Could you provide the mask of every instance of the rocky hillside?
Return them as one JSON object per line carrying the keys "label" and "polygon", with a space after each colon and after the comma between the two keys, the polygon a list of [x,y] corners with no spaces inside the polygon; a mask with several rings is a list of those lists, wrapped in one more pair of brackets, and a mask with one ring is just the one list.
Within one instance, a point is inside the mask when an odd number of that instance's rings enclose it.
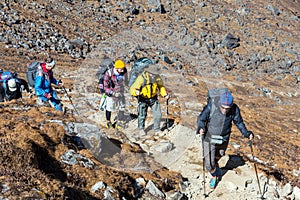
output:
{"label": "rocky hillside", "polygon": [[[26,94],[23,100],[2,103],[0,110],[2,118],[0,131],[1,141],[1,159],[0,181],[2,188],[1,197],[11,199],[22,197],[30,197],[40,199],[129,199],[142,198],[199,199],[203,190],[192,183],[201,184],[201,177],[187,173],[184,168],[196,173],[201,172],[202,160],[193,161],[195,154],[182,152],[198,152],[202,148],[180,144],[171,155],[171,159],[164,159],[152,152],[155,144],[165,140],[174,142],[177,132],[192,133],[195,128],[195,119],[205,104],[207,89],[226,86],[233,92],[235,100],[241,108],[247,127],[255,133],[254,147],[261,176],[274,181],[274,190],[265,193],[267,198],[299,198],[300,176],[299,147],[300,143],[299,130],[300,115],[298,110],[299,106],[300,58],[300,4],[299,0],[273,1],[166,1],[162,0],[132,1],[60,1],[54,0],[38,1],[19,0],[0,2],[1,29],[0,38],[0,69],[18,72],[19,76],[25,78],[26,66],[33,60],[45,60],[49,55],[57,60],[55,75],[64,81],[69,94],[59,93],[68,110],[65,116],[47,107],[38,107],[35,103],[36,96],[31,98]],[[136,102],[128,95],[127,113],[131,114],[128,121],[128,128],[122,131],[104,130],[104,116],[98,109],[99,97],[95,73],[104,54],[114,59],[119,58],[124,60],[129,70],[135,59],[144,56],[151,58],[161,67],[164,80],[171,95],[168,117],[166,115],[164,102],[162,100],[163,116],[169,118],[171,128],[170,132],[165,130],[163,136],[146,138],[142,141],[133,136],[136,121],[133,116],[136,111]],[[240,156],[246,163],[249,158],[249,148],[235,128],[228,154]],[[253,185],[252,189],[246,188],[246,196],[239,190],[233,189],[233,196],[226,196],[226,188],[211,194],[211,198],[223,198],[257,199],[257,189]],[[109,151],[105,152],[100,144],[109,140]],[[230,171],[238,173],[241,169],[246,170],[245,164]],[[77,141],[79,137],[87,139],[83,144]],[[136,168],[142,159],[142,171]],[[234,177],[224,177],[224,183]],[[74,105],[80,114],[73,113]],[[73,163],[69,158],[75,158],[78,162]],[[187,141],[193,141],[188,133]],[[90,133],[92,138],[87,137],[84,133]],[[68,99],[72,96],[72,105]],[[151,114],[148,123],[151,125]],[[184,189],[185,184],[191,186]],[[283,185],[285,189],[277,189]],[[188,155],[192,158],[183,158]],[[77,128],[71,130],[70,126]]]}

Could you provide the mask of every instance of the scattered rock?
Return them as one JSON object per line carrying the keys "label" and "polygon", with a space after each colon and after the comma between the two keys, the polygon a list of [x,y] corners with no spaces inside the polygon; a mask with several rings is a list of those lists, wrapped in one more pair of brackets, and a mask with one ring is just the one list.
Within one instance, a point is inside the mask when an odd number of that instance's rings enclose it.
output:
{"label": "scattered rock", "polygon": [[154,183],[150,180],[149,180],[146,186],[146,188],[149,192],[151,194],[156,197],[158,197],[165,198],[165,194],[156,187]]}
{"label": "scattered rock", "polygon": [[91,191],[91,192],[95,192],[99,190],[105,189],[106,187],[105,183],[101,181],[96,183],[92,186]]}

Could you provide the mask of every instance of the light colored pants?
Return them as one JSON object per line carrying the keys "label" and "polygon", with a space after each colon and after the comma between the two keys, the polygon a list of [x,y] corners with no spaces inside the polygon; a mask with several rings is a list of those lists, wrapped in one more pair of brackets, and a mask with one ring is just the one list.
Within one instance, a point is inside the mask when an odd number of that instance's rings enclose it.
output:
{"label": "light colored pants", "polygon": [[118,112],[117,116],[118,120],[125,120],[120,118],[124,118],[125,104],[125,97],[123,96],[117,98],[115,97],[111,97],[107,96],[106,99],[106,103],[105,107],[106,111],[112,112],[116,111],[116,108],[118,108]]}
{"label": "light colored pants", "polygon": [[105,109],[108,111],[112,112],[116,111],[117,106],[119,108],[117,109],[124,111],[125,109],[125,99],[124,97],[120,97],[116,98],[117,97],[111,97],[107,96],[106,99],[106,104]]}
{"label": "light colored pants", "polygon": [[162,116],[160,104],[158,100],[156,100],[153,105],[149,105],[149,104],[143,102],[139,102],[138,107],[138,129],[140,129],[140,130],[145,128],[145,119],[146,121],[148,107],[151,107],[152,113],[153,111],[153,116],[154,120],[153,125],[154,131],[159,131],[160,129],[160,124]]}
{"label": "light colored pants", "polygon": [[106,105],[105,109],[108,111],[112,112],[116,110],[116,99],[115,97],[111,97],[107,96],[106,99]]}

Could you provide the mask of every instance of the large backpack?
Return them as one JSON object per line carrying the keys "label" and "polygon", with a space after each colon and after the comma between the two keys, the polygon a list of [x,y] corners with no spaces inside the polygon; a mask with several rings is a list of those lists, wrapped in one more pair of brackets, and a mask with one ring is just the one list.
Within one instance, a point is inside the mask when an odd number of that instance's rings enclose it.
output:
{"label": "large backpack", "polygon": [[134,63],[133,67],[131,68],[129,80],[128,85],[129,87],[134,83],[136,79],[144,70],[144,69],[150,65],[154,64],[153,63],[151,59],[144,57],[137,59]]}
{"label": "large backpack", "polygon": [[210,119],[211,117],[215,111],[218,105],[220,98],[221,95],[226,92],[231,92],[226,88],[212,88],[214,89],[210,89],[208,90],[207,101],[207,105],[211,105],[210,115]]}
{"label": "large backpack", "polygon": [[27,68],[26,71],[26,75],[28,83],[30,87],[34,87],[35,81],[36,76],[38,69],[41,69],[41,63],[37,61],[33,61],[35,62],[30,63]]}
{"label": "large backpack", "polygon": [[97,78],[98,78],[99,82],[98,81],[100,92],[101,94],[105,93],[104,86],[104,74],[109,70],[113,68],[114,64],[113,60],[107,57],[106,57],[101,61],[100,66],[96,74]]}

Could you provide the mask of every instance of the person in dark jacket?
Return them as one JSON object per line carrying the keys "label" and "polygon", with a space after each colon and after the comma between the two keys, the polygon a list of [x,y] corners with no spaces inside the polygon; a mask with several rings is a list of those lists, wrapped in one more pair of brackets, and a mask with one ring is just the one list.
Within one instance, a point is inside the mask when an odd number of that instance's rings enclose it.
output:
{"label": "person in dark jacket", "polygon": [[[113,127],[113,124],[115,124],[115,128],[119,129],[120,128],[124,128],[125,124],[124,116],[125,104],[125,95],[124,97],[125,89],[125,85],[128,81],[127,74],[127,70],[125,66],[125,63],[121,60],[116,60],[114,64],[114,67],[108,70],[104,75],[104,88],[106,96],[106,103],[105,107],[106,113],[106,120],[107,122],[106,127],[109,128]],[[111,116],[112,112],[116,110],[116,107],[118,107],[117,119],[116,123],[112,123],[111,120]]]}
{"label": "person in dark jacket", "polygon": [[1,84],[0,87],[0,102],[1,102],[5,101],[3,100],[10,101],[14,99],[18,99],[22,98],[22,93],[25,89],[29,94],[30,92],[30,90],[27,82],[23,79],[15,77],[10,79],[6,82]]}
{"label": "person in dark jacket", "polygon": [[41,105],[45,105],[47,101],[48,102],[55,108],[55,110],[63,111],[62,105],[60,100],[57,95],[56,91],[52,88],[51,84],[52,84],[56,85],[62,88],[63,84],[60,80],[55,79],[53,75],[53,71],[52,71],[55,66],[56,62],[52,59],[50,58],[45,62],[41,63],[41,67],[42,68],[38,69],[36,77],[34,86],[36,95],[38,96],[38,104]]}
{"label": "person in dark jacket", "polygon": [[[211,173],[212,177],[210,184],[210,188],[215,188],[219,177],[223,176],[218,164],[218,162],[221,157],[225,155],[225,152],[228,146],[229,141],[232,127],[232,121],[235,124],[244,137],[252,140],[254,136],[252,132],[247,130],[242,118],[239,107],[233,102],[233,95],[229,92],[225,92],[220,96],[220,100],[216,104],[218,105],[207,104],[203,109],[197,120],[197,129],[196,133],[201,135],[202,137],[203,154],[205,162],[205,168]],[[216,106],[213,113],[211,115],[212,106]]]}

